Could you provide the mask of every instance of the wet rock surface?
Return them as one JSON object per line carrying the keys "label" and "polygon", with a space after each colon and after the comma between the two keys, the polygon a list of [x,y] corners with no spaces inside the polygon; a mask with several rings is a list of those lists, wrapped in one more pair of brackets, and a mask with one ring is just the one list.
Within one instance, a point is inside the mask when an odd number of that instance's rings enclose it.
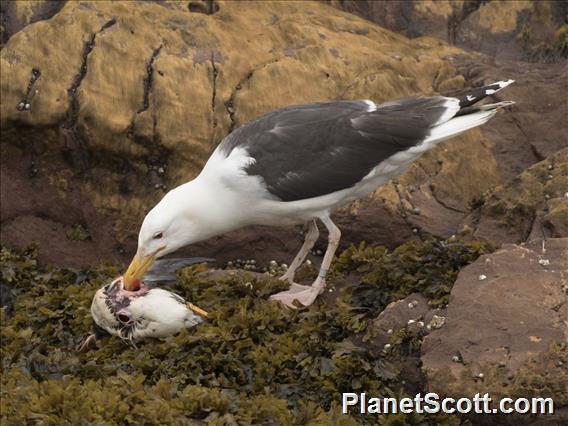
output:
{"label": "wet rock surface", "polygon": [[389,339],[392,334],[414,324],[424,326],[424,317],[430,310],[428,304],[428,300],[418,293],[413,293],[405,298],[389,304],[372,323],[371,327],[375,330],[376,337],[373,341],[373,344],[382,345],[388,344]]}

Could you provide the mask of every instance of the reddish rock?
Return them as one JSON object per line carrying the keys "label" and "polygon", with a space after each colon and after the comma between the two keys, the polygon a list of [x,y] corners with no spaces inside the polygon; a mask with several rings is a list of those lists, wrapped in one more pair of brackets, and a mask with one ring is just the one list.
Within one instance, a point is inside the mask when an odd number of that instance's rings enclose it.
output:
{"label": "reddish rock", "polygon": [[[546,352],[552,342],[565,342],[566,324],[568,309],[566,294],[566,285],[568,277],[568,238],[559,238],[522,245],[505,244],[501,250],[489,255],[485,255],[461,271],[451,293],[445,326],[425,337],[422,347],[423,368],[429,378],[429,389],[447,394],[447,382],[440,379],[439,372],[449,372],[457,380],[466,372],[476,375],[495,365],[508,371],[512,380],[515,374],[528,360]],[[457,382],[453,389],[466,389],[466,382]],[[485,389],[491,393],[492,389]]]}
{"label": "reddish rock", "polygon": [[459,46],[489,54],[527,59],[534,61],[550,61],[567,54],[562,44],[565,34],[562,29],[567,11],[566,3],[551,0],[513,1],[497,1],[475,0],[453,1],[412,0],[400,1],[378,0],[329,0],[334,6],[370,20],[381,26],[410,37],[427,36],[437,37]]}

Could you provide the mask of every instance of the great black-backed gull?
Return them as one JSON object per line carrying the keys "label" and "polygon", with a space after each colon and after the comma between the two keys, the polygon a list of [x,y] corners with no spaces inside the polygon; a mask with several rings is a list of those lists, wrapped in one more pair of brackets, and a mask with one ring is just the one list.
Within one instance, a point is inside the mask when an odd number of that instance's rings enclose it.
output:
{"label": "great black-backed gull", "polygon": [[[501,108],[514,103],[509,101],[477,106],[475,103],[511,84],[513,79],[462,92],[452,97],[406,97],[378,105],[369,100],[334,101],[290,106],[267,113],[243,125],[225,137],[209,159],[197,178],[170,191],[145,217],[139,235],[137,252],[124,277],[125,289],[136,290],[144,273],[155,259],[190,244],[242,227],[255,224],[285,226],[306,223],[308,227],[304,243],[282,279],[291,282],[290,290],[273,295],[273,299],[293,308],[295,300],[309,306],[324,289],[326,277],[342,233],[329,217],[333,210],[366,195],[403,172],[423,153],[433,148],[440,142],[485,123]],[[317,218],[329,231],[328,245],[317,278],[310,287],[292,282],[295,272],[305,259],[318,237]]]}

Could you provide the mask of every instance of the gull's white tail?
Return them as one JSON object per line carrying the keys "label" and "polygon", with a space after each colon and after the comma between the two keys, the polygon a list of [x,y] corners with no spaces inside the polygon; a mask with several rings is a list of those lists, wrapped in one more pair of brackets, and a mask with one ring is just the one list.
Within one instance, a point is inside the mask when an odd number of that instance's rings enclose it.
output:
{"label": "gull's white tail", "polygon": [[437,143],[453,137],[473,128],[484,124],[496,114],[499,109],[514,104],[511,100],[497,103],[484,105],[472,108],[472,112],[462,115],[456,116],[441,124],[432,128],[429,136],[425,139],[424,143],[427,144]]}
{"label": "gull's white tail", "polygon": [[448,98],[454,102],[458,101],[460,107],[456,114],[448,120],[443,120],[437,125],[430,129],[430,135],[424,140],[424,145],[430,147],[441,141],[451,138],[475,127],[482,125],[494,116],[499,109],[515,104],[511,101],[506,101],[483,105],[474,105],[479,101],[494,94],[513,83],[515,80],[504,80],[483,87],[472,89],[468,89]]}

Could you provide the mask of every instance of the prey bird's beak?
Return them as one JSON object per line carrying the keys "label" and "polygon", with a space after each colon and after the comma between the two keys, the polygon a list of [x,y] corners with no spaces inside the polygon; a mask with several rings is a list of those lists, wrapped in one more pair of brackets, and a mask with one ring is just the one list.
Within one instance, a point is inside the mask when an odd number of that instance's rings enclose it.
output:
{"label": "prey bird's beak", "polygon": [[204,310],[191,303],[190,304],[188,301],[187,306],[191,311],[200,316],[206,318],[208,318],[209,314]]}
{"label": "prey bird's beak", "polygon": [[140,281],[143,275],[154,262],[155,260],[155,254],[153,255],[149,255],[141,258],[137,255],[134,257],[127,270],[123,277],[124,289],[130,291],[137,291],[140,287]]}

